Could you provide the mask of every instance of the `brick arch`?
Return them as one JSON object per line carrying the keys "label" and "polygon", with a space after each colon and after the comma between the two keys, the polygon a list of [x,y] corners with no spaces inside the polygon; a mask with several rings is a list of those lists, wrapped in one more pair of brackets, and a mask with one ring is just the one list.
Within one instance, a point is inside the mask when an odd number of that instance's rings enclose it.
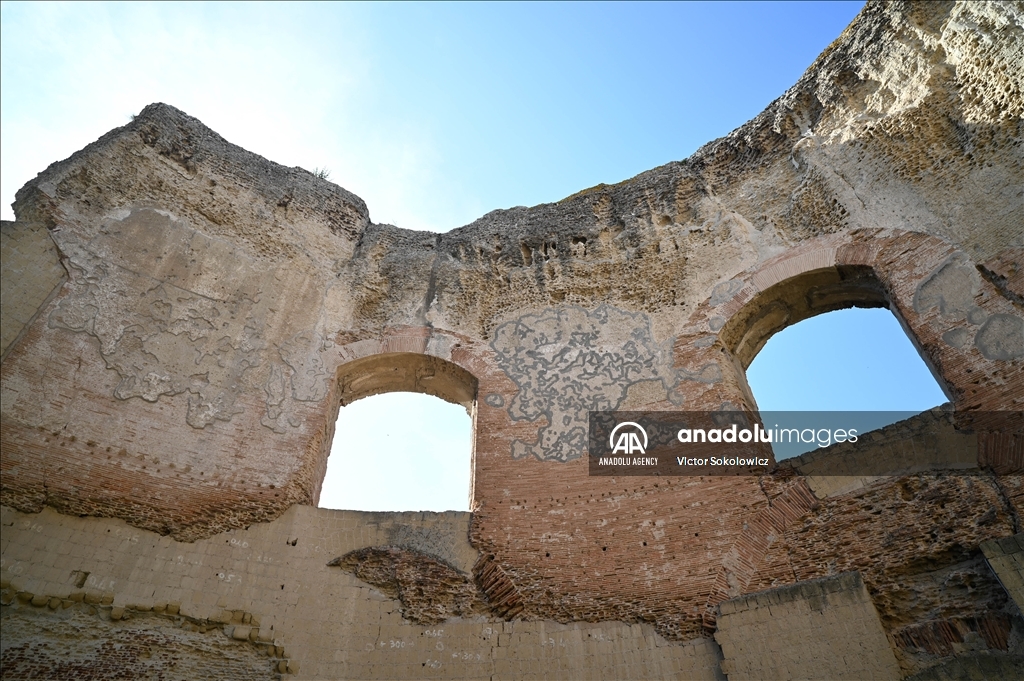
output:
{"label": "brick arch", "polygon": [[[815,315],[851,307],[887,307],[894,314],[952,402],[960,420],[977,410],[1017,410],[1024,403],[1021,359],[987,356],[979,337],[988,318],[1021,316],[1011,300],[986,278],[978,275],[980,269],[968,255],[941,239],[914,232],[871,231],[814,239],[719,284],[697,309],[675,344],[676,365],[692,376],[711,363],[721,367],[721,380],[697,387],[694,380],[686,388],[695,397],[686,408],[714,410],[739,407],[755,413],[757,408],[746,382],[745,371],[767,340],[778,331]],[[757,590],[759,571],[779,533],[819,505],[803,478],[786,486],[770,505],[748,522],[724,555],[703,615],[706,628],[714,627],[716,604],[736,594]],[[985,432],[985,422],[976,422],[978,465],[1002,472],[1019,469],[1020,441],[1000,432]],[[950,335],[961,334],[975,339],[958,347],[950,342]]]}
{"label": "brick arch", "polygon": [[[336,377],[329,395],[323,428],[319,429],[307,450],[313,455],[310,496],[314,505],[318,504],[321,490],[334,437],[334,430],[341,408],[363,398],[393,392],[412,392],[426,394],[464,407],[474,422],[473,442],[476,437],[476,403],[479,381],[475,375],[455,362],[446,360],[426,352],[426,343],[396,343],[393,335],[379,345],[380,352],[370,353],[340,364],[336,370]],[[474,460],[471,464],[471,487],[475,465]]]}
{"label": "brick arch", "polygon": [[986,348],[984,333],[986,319],[1021,317],[1010,300],[982,276],[969,256],[942,239],[914,232],[859,231],[840,237],[830,236],[812,240],[718,285],[692,316],[690,325],[676,343],[676,363],[689,372],[713,362],[721,366],[723,380],[706,388],[694,408],[720,409],[725,404],[757,410],[745,378],[745,371],[765,342],[779,330],[818,314],[851,307],[886,307],[893,312],[938,382],[958,410],[1018,408],[1023,397],[1007,378],[1021,373],[1021,357],[1001,357]]}
{"label": "brick arch", "polygon": [[464,407],[471,414],[475,403],[479,382],[473,374],[457,364],[429,354],[409,352],[389,352],[367,356],[341,365],[337,370],[337,406],[344,406],[363,398],[390,392],[414,392],[427,394]]}
{"label": "brick arch", "polygon": [[888,292],[872,267],[861,265],[836,265],[828,267],[809,270],[779,282],[761,291],[748,301],[723,327],[719,334],[723,344],[736,358],[746,370],[770,337],[787,327],[819,314],[853,307],[868,308],[891,307]]}

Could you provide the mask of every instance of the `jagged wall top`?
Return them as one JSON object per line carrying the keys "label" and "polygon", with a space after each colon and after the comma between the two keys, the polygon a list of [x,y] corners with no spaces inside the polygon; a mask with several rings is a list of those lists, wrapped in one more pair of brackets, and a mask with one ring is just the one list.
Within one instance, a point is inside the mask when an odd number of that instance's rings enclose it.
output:
{"label": "jagged wall top", "polygon": [[[442,235],[373,224],[360,198],[301,169],[285,168],[228,143],[198,121],[167,105],[150,105],[135,120],[43,172],[17,194],[18,225],[49,237],[68,278],[38,292],[39,307],[4,358],[5,502],[27,511],[49,504],[78,513],[107,513],[186,536],[275,516],[292,503],[315,501],[338,404],[348,397],[373,393],[356,385],[369,379],[340,370],[370,356],[391,355],[401,380],[378,384],[423,386],[448,362],[478,379],[477,487],[508,458],[571,462],[583,452],[578,435],[589,405],[754,407],[734,345],[749,336],[750,348],[799,318],[847,304],[890,304],[952,395],[967,406],[1007,404],[1020,399],[1020,284],[1024,247],[1024,163],[1021,85],[1024,13],[1020,3],[895,3],[870,3],[795,85],[754,120],[691,156],[614,185],[587,189],[556,203],[497,211]],[[69,433],[77,440],[129,456],[109,462],[97,450],[75,454],[140,489],[167,484],[174,493],[127,500],[103,486],[61,488],[39,433]],[[559,354],[552,338],[567,339],[609,366],[614,385],[585,380],[572,352]],[[839,297],[811,306],[801,288],[771,300],[769,288],[812,271],[826,270],[825,279],[800,280]],[[871,269],[870,296],[850,297],[850,269]],[[128,414],[144,427],[112,431],[95,413]]]}

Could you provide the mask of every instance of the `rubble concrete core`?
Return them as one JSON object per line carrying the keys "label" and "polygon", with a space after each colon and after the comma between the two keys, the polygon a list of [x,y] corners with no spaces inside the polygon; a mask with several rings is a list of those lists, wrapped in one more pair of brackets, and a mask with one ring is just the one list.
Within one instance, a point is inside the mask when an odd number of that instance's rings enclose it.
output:
{"label": "rubble concrete core", "polygon": [[[4,677],[322,678],[918,678],[1020,675],[1024,626],[1018,604],[1024,447],[1020,436],[997,439],[951,429],[955,414],[1024,410],[1024,9],[1020,3],[871,2],[793,87],[750,122],[685,159],[545,205],[496,211],[441,235],[373,223],[362,199],[300,168],[287,168],[240,149],[171,105],[153,103],[131,122],[43,172],[17,193],[14,222],[2,223],[2,267],[0,660]],[[820,457],[784,476],[676,479],[589,477],[584,454],[589,409],[757,411],[744,371],[771,334],[810,316],[850,306],[890,308],[951,400],[949,408],[915,416],[889,432],[938,442],[967,474],[938,471],[845,484],[821,481]],[[316,508],[339,407],[356,399],[393,390],[416,390],[464,405],[474,416],[473,513],[360,513]],[[836,652],[840,643],[875,652],[855,664]],[[852,456],[884,456],[886,440],[851,451]]]}

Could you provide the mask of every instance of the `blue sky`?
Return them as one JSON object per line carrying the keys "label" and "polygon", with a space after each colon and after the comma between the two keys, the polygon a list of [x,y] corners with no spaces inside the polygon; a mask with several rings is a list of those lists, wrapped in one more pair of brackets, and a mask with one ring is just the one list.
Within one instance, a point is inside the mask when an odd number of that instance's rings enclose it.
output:
{"label": "blue sky", "polygon": [[[4,3],[0,9],[0,200],[4,219],[12,219],[13,192],[53,161],[65,158],[154,101],[167,102],[196,117],[234,143],[283,164],[331,170],[331,179],[365,199],[373,221],[444,232],[494,209],[553,201],[599,183],[614,183],[670,161],[679,160],[750,119],[781,95],[857,15],[861,2],[735,3],[425,4],[178,4]],[[365,432],[385,427],[397,410],[439,427],[376,459],[393,473],[397,454],[415,448],[420,459],[435,457],[440,476],[418,486],[451,491],[431,509],[464,508],[468,478],[468,419],[452,406],[447,416],[428,413],[406,397],[384,396],[364,403],[374,408],[356,420]],[[408,489],[387,500],[376,492],[357,498],[368,486],[349,474],[347,487],[324,505],[352,508],[412,508]],[[873,409],[879,395],[916,385],[905,376],[892,386],[880,382],[894,373],[890,364],[856,393]],[[854,321],[882,343],[874,358],[907,340],[897,326]],[[803,323],[772,339],[752,366],[751,384],[764,359],[789,334],[798,348],[825,341],[799,338]],[[826,359],[826,368],[810,369],[805,351],[796,357],[818,386],[848,385],[849,377],[827,378],[827,365],[853,365]],[[929,403],[928,382],[906,404]],[[790,380],[792,399],[806,399],[808,391]],[[850,336],[836,321],[824,324],[838,337]],[[354,433],[361,428],[339,424],[339,433]],[[448,466],[454,450],[465,463]]]}
{"label": "blue sky", "polygon": [[791,85],[858,12],[861,3],[826,3],[374,4],[116,4],[2,3],[0,79],[2,202],[7,220],[15,190],[54,160],[68,156],[152,102],[165,101],[193,115],[236,144],[283,164],[330,168],[333,180],[367,200],[374,221],[445,232],[496,208],[555,201],[594,184],[616,182],[670,161],[685,158],[701,145],[727,133],[761,111]]}

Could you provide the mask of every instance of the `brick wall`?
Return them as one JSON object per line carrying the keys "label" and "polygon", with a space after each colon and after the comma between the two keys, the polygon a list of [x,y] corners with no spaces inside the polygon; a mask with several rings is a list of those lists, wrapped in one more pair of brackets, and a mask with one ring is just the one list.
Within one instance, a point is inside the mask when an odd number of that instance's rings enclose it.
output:
{"label": "brick wall", "polygon": [[[872,3],[799,82],[754,120],[688,159],[546,205],[492,212],[459,230],[430,235],[372,223],[362,200],[304,170],[286,168],[240,149],[174,107],[152,104],[128,124],[47,170],[17,193],[17,224],[5,223],[0,500],[7,507],[3,569],[9,612],[31,630],[26,608],[60,608],[77,595],[101,617],[179,608],[176,623],[254,641],[282,665],[312,676],[603,674],[657,677],[685,664],[711,674],[719,603],[748,593],[855,570],[860,573],[903,673],[917,673],[964,653],[1014,654],[1020,618],[977,547],[1022,530],[1021,438],[934,437],[956,474],[914,475],[829,486],[816,476],[651,479],[590,477],[584,456],[588,409],[756,409],[743,368],[770,334],[802,318],[844,306],[889,306],[960,412],[1020,409],[1024,399],[1021,251],[1012,216],[1020,215],[1019,101],[998,80],[1021,51],[1020,8],[1012,3]],[[412,386],[470,406],[475,389],[474,514],[439,518],[312,513],[340,402],[397,385]],[[444,631],[411,623],[410,618],[450,623]],[[893,441],[852,454],[882,455]]]}

